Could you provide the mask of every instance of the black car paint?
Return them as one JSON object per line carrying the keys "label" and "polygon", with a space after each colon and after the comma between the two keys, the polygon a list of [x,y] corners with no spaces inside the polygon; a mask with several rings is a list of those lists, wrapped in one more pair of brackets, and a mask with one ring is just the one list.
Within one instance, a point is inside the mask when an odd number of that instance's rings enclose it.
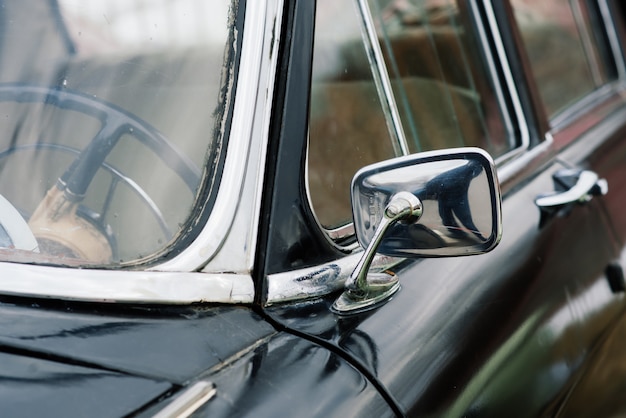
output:
{"label": "black car paint", "polygon": [[227,359],[273,335],[276,331],[259,316],[249,309],[241,307],[202,307],[165,309],[156,307],[140,309],[130,308],[125,310],[109,309],[90,304],[76,307],[71,303],[60,309],[56,305],[48,308],[46,302],[40,301],[34,307],[3,303],[0,307],[0,344],[20,349],[66,359],[84,364],[95,364],[123,373],[164,380],[181,385],[220,364]]}
{"label": "black car paint", "polygon": [[278,417],[283,416],[364,416],[387,417],[396,416],[396,412],[390,406],[371,382],[341,356],[332,351],[304,339],[281,332],[269,341],[231,366],[220,371],[210,377],[219,389],[216,396],[197,412],[197,416],[215,417],[224,416]]}
{"label": "black car paint", "polygon": [[86,367],[34,357],[25,356],[21,353],[15,354],[0,352],[0,363],[2,367],[0,374],[0,405],[2,405],[2,415],[8,417],[63,416],[116,417],[128,415],[144,405],[147,400],[155,399],[171,390],[172,386],[168,382],[151,380],[92,367]]}
{"label": "black car paint", "polygon": [[0,403],[4,417],[54,416],[73,417],[152,416],[189,383],[206,377],[219,388],[215,397],[200,411],[198,416],[243,416],[326,415],[332,413],[374,413],[378,416],[394,416],[395,412],[367,379],[340,355],[305,339],[277,331],[252,310],[241,307],[124,307],[65,302],[36,301],[4,297],[0,306],[0,361],[7,362],[0,369]]}
{"label": "black car paint", "polygon": [[[109,305],[62,302],[3,297],[0,306],[0,353],[23,356],[22,362],[30,365],[14,372],[8,362],[0,367],[0,387],[7,385],[12,390],[0,390],[0,401],[3,416],[47,416],[51,411],[58,416],[84,416],[80,411],[93,410],[93,416],[121,416],[133,412],[162,395],[175,392],[189,381],[220,366],[272,337],[277,332],[259,316],[245,307],[188,307],[174,308],[152,307],[124,307]],[[130,407],[122,414],[115,408],[102,408],[108,402],[122,405],[129,391],[133,387]],[[94,390],[82,396],[70,388],[85,384]],[[16,378],[28,380],[32,385],[15,386],[11,381]],[[15,401],[17,394],[23,399],[31,398],[35,401],[25,404]],[[50,409],[53,405],[64,405],[64,410]],[[52,389],[42,392],[36,388],[46,388],[46,384]]]}

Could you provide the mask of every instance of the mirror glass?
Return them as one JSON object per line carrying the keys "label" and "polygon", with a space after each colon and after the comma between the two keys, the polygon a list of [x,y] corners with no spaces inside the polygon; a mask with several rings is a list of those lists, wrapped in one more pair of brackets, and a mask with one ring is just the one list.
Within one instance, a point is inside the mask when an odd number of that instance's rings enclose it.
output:
{"label": "mirror glass", "polygon": [[460,148],[421,153],[389,160],[365,167],[356,174],[352,183],[352,201],[354,221],[358,240],[366,248],[382,218],[385,207],[397,192],[407,191],[418,197],[423,206],[423,215],[417,222],[411,223],[398,222],[388,230],[378,248],[378,252],[386,255],[403,257],[420,256],[453,256],[483,253],[492,250],[499,241],[501,234],[501,214],[500,191],[493,161],[485,151],[477,148]]}

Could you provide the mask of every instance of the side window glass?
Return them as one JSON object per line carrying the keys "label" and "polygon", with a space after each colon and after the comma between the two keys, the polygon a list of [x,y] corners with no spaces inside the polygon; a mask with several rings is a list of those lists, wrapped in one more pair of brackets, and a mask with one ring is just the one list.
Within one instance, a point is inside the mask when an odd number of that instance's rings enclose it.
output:
{"label": "side window glass", "polygon": [[552,117],[570,105],[609,81],[615,78],[615,70],[610,61],[610,54],[603,39],[603,34],[593,29],[603,26],[592,21],[598,17],[588,6],[589,2],[582,0],[511,0],[516,22],[520,30],[524,45],[537,86],[548,116]]}
{"label": "side window glass", "polygon": [[368,0],[372,13],[401,116],[410,152],[465,146],[477,146],[486,150],[496,157],[508,152],[514,146],[506,132],[504,120],[495,97],[494,88],[476,37],[470,24],[468,11],[460,8],[455,0]]}
{"label": "side window glass", "polygon": [[395,156],[387,124],[363,43],[362,27],[353,1],[319,0],[316,13],[316,28],[315,33],[309,131],[308,174],[309,191],[314,210],[322,226],[331,229],[351,221],[350,192],[350,182],[355,172],[363,166]]}
{"label": "side window glass", "polygon": [[[321,225],[328,230],[348,224],[351,219],[349,183],[357,170],[367,164],[396,156],[393,150],[406,149],[411,153],[429,150],[467,146],[480,146],[496,158],[516,147],[512,126],[496,97],[496,91],[467,10],[461,9],[454,0],[370,0],[359,2],[318,0],[310,113],[308,179],[310,196],[314,211]],[[399,117],[401,128],[396,129],[381,105],[382,88],[376,89],[374,73],[389,81],[393,96],[390,100]],[[385,67],[381,70],[368,60],[366,48],[380,48]],[[363,35],[367,28],[377,36],[373,40]],[[358,3],[369,9],[360,14]],[[404,143],[405,147],[397,147],[396,138]]]}

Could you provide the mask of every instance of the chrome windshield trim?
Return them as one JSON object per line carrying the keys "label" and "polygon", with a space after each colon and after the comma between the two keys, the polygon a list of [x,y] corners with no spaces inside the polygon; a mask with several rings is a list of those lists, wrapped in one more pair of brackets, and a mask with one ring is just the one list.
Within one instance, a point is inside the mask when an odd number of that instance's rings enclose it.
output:
{"label": "chrome windshield trim", "polygon": [[2,277],[0,281],[0,294],[96,302],[158,304],[184,304],[204,302],[231,303],[252,303],[254,296],[254,284],[251,276],[236,274],[216,274],[185,272],[126,271],[122,270],[94,270],[41,266],[0,262]]}
{"label": "chrome windshield trim", "polygon": [[237,209],[230,231],[219,250],[201,271],[207,272],[220,272],[224,271],[244,273],[248,274],[252,271],[256,252],[262,199],[264,188],[264,178],[273,102],[273,92],[278,64],[278,57],[280,48],[283,5],[283,0],[267,0],[262,59],[260,70],[260,83],[256,99],[255,113],[249,117],[253,120],[249,155],[253,156],[248,159],[242,192],[242,198]]}
{"label": "chrome windshield trim", "polygon": [[[345,280],[349,277],[356,266],[362,255],[362,251],[358,252],[335,261],[308,268],[280,273],[269,275],[267,279],[268,291],[266,305],[283,302],[308,299],[318,297],[343,288]],[[391,268],[405,259],[377,255],[373,260],[370,271],[376,273]]]}
{"label": "chrome windshield trim", "polygon": [[219,249],[231,229],[240,200],[249,156],[253,124],[253,119],[261,82],[260,77],[265,43],[270,42],[260,35],[265,33],[267,0],[246,1],[244,29],[237,87],[234,102],[234,110],[223,173],[216,200],[208,220],[195,240],[177,256],[161,264],[151,267],[151,270],[166,271],[193,271],[203,267]]}

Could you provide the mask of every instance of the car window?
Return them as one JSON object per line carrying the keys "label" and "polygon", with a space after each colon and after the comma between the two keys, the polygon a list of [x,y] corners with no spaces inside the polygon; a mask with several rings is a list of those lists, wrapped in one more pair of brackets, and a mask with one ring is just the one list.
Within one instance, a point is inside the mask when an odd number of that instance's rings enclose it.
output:
{"label": "car window", "polygon": [[[351,212],[349,193],[351,179],[357,170],[367,164],[404,153],[465,146],[476,146],[485,149],[494,157],[501,156],[517,146],[505,114],[501,112],[490,73],[467,11],[451,0],[371,0],[360,3],[369,8],[362,16],[356,3],[319,0],[317,12],[310,120],[308,179],[311,202],[320,224],[328,230],[350,222]],[[384,111],[384,91],[373,76],[378,70],[365,53],[370,46],[366,33],[367,24],[373,27],[385,68],[382,78],[389,81],[393,93],[391,110],[397,110],[401,124],[398,128],[390,119],[394,116]],[[404,148],[396,145],[397,138],[404,143]]]}
{"label": "car window", "polygon": [[362,166],[396,156],[389,130],[363,43],[362,28],[354,2],[324,0],[317,2],[310,111],[308,162],[308,180],[310,193],[316,214],[322,225],[330,228],[345,223],[350,217],[349,198],[352,175]]}
{"label": "car window", "polygon": [[611,62],[608,43],[601,38],[605,35],[598,29],[604,25],[594,22],[598,15],[590,7],[590,2],[579,0],[556,0],[552,1],[534,0],[512,0],[511,3],[534,78],[547,115],[552,118],[561,111],[616,77],[614,67]]}
{"label": "car window", "polygon": [[[0,223],[6,230],[0,237],[3,258],[59,264],[87,264],[116,265],[150,257],[175,241],[189,220],[200,189],[203,167],[207,166],[206,179],[211,184],[223,159],[225,121],[233,80],[233,18],[238,1],[226,0],[207,2],[201,0],[83,1],[76,0],[4,2],[0,14],[3,31],[0,35],[0,112],[3,121],[0,142],[0,192],[7,204],[0,211]],[[17,243],[31,231],[38,253],[18,254],[18,250],[33,250]],[[6,223],[10,213],[17,213],[28,223],[16,228]]]}

